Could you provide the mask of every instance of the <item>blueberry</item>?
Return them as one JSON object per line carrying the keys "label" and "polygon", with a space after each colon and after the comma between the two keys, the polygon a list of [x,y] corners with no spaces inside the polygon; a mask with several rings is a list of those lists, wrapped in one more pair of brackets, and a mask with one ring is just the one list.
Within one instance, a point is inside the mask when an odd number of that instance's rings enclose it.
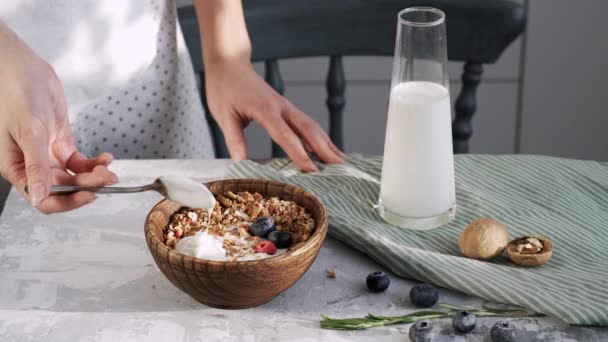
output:
{"label": "blueberry", "polygon": [[366,279],[366,284],[369,291],[374,292],[383,292],[388,288],[390,284],[390,280],[387,274],[383,272],[379,271],[380,272],[374,272],[369,274]]}
{"label": "blueberry", "polygon": [[266,238],[270,233],[276,229],[276,225],[274,220],[270,217],[262,217],[253,222],[250,227],[250,232],[254,235],[262,238]]}
{"label": "blueberry", "polygon": [[409,337],[411,342],[430,342],[434,340],[434,330],[430,320],[422,320],[424,321],[419,321],[414,324],[410,327],[409,333]]}
{"label": "blueberry", "polygon": [[491,337],[493,342],[515,342],[517,339],[517,334],[514,326],[507,321],[502,321],[495,324],[491,329]]}
{"label": "blueberry", "polygon": [[460,311],[453,317],[452,322],[454,328],[458,331],[463,333],[467,333],[471,331],[475,328],[476,324],[476,316],[468,311]]}
{"label": "blueberry", "polygon": [[411,301],[415,306],[425,308],[430,307],[436,304],[439,296],[439,292],[437,288],[430,284],[420,284],[413,287],[410,291],[409,297]]}
{"label": "blueberry", "polygon": [[269,234],[268,235],[267,239],[275,244],[277,248],[287,248],[291,246],[292,242],[292,238],[290,233],[285,231],[280,231],[276,230],[278,231],[273,231]]}

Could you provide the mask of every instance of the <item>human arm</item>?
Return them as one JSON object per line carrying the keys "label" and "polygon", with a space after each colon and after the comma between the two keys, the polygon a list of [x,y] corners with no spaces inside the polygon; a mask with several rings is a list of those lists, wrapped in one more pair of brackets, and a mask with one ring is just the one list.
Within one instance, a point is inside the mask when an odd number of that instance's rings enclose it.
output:
{"label": "human arm", "polygon": [[297,108],[284,97],[276,92],[261,79],[251,65],[251,45],[245,22],[241,0],[194,0],[201,34],[205,72],[207,99],[211,112],[224,134],[229,151],[234,160],[246,159],[248,152],[243,130],[250,121],[256,121],[268,132],[272,139],[280,145],[294,162],[305,171],[313,171],[318,170],[307,153],[307,149],[327,163],[339,163],[344,161],[344,154],[334,145],[318,123]]}

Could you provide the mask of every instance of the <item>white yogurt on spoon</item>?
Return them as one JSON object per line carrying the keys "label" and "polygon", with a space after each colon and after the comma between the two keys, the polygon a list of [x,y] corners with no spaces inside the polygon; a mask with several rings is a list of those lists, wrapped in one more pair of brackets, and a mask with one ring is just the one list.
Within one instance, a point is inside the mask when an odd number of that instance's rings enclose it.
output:
{"label": "white yogurt on spoon", "polygon": [[191,179],[177,176],[164,176],[159,178],[165,189],[168,198],[172,201],[187,207],[207,209],[210,214],[216,203],[215,197],[205,185]]}

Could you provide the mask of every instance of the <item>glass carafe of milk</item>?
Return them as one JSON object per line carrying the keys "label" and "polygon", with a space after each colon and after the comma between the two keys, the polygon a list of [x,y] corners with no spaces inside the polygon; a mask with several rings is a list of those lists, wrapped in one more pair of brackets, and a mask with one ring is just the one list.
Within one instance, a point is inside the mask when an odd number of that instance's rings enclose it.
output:
{"label": "glass carafe of milk", "polygon": [[449,89],[449,78],[447,72],[447,49],[445,27],[445,14],[437,9],[426,7],[414,7],[403,10],[399,14],[386,134],[379,204],[380,213],[384,220],[399,227],[422,230],[438,227],[447,223],[454,217],[456,204],[451,126],[451,115]]}

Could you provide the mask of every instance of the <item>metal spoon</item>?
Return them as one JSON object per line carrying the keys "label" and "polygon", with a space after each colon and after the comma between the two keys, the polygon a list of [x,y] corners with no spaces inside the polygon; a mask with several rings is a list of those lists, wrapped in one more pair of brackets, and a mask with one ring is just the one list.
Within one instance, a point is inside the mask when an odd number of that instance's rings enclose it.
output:
{"label": "metal spoon", "polygon": [[[162,196],[167,196],[166,190],[160,180],[156,179],[153,183],[141,186],[129,187],[113,187],[109,186],[97,187],[89,187],[66,185],[52,185],[50,193],[52,195],[65,195],[81,191],[86,191],[101,194],[128,193],[135,193],[153,190],[159,192]],[[24,190],[28,194],[28,187],[26,186]]]}

